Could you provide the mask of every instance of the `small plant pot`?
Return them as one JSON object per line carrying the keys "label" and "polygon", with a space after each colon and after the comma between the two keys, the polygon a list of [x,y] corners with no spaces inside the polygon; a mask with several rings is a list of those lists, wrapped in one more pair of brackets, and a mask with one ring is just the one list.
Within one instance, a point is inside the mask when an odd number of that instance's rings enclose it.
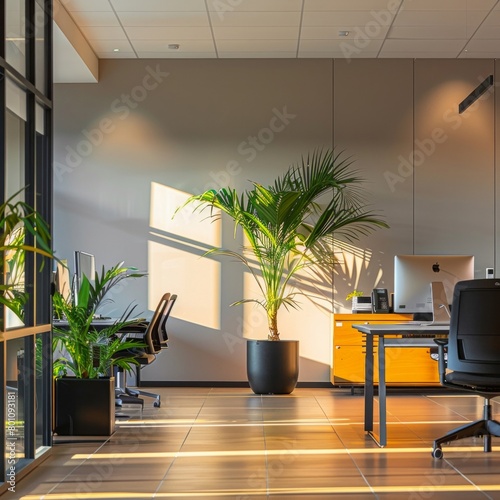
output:
{"label": "small plant pot", "polygon": [[253,392],[257,394],[290,394],[295,388],[298,379],[299,369],[299,341],[287,340],[274,341],[264,340],[247,340],[247,375],[250,386]]}

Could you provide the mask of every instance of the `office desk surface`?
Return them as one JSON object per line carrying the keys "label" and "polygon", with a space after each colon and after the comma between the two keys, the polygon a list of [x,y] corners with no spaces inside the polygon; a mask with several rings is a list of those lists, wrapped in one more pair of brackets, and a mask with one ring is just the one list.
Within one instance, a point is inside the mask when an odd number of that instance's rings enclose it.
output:
{"label": "office desk surface", "polygon": [[[117,323],[120,322],[120,318],[103,317],[105,318],[96,318],[92,320],[91,325],[94,329],[99,330],[112,326]],[[53,327],[57,327],[63,329],[69,326],[67,321],[65,320],[54,319],[52,323]],[[132,326],[136,324],[144,323],[150,321],[142,317],[128,319],[126,323]]]}
{"label": "office desk surface", "polygon": [[[366,335],[365,374],[364,400],[365,408],[365,430],[376,442],[379,446],[383,447],[387,445],[386,396],[385,369],[385,348],[428,347],[433,345],[433,338],[447,335],[449,331],[449,325],[424,325],[420,323],[404,323],[396,324],[356,324],[351,327]],[[379,425],[380,431],[378,437],[373,434],[374,372],[374,337],[378,337],[378,367],[379,382],[378,386],[379,406]]]}
{"label": "office desk surface", "polygon": [[449,329],[449,325],[427,325],[420,323],[403,323],[397,324],[394,323],[390,324],[356,324],[352,327],[363,333],[371,335],[411,335],[419,334],[427,336],[430,336],[441,333],[448,333]]}

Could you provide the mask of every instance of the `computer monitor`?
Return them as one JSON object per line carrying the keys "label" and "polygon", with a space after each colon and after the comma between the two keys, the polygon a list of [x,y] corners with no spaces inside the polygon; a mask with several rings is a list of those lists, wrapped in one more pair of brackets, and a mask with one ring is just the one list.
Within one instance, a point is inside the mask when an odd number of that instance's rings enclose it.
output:
{"label": "computer monitor", "polygon": [[75,297],[77,297],[81,284],[83,276],[87,277],[89,281],[93,281],[95,276],[95,258],[93,254],[88,253],[80,251],[75,251],[75,266],[74,283],[74,287]]}
{"label": "computer monitor", "polygon": [[[454,286],[459,281],[474,279],[474,257],[469,255],[396,255],[394,262],[394,312],[401,313],[436,313],[436,307],[446,307],[452,303]],[[435,296],[439,293],[439,297]]]}

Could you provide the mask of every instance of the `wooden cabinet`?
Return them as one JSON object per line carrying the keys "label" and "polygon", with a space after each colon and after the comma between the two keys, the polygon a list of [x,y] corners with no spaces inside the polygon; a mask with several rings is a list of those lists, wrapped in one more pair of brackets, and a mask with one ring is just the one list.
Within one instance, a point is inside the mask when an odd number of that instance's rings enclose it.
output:
{"label": "wooden cabinet", "polygon": [[[352,328],[352,324],[361,324],[365,323],[378,324],[401,323],[412,319],[411,315],[395,314],[334,314],[333,341],[333,351],[331,373],[331,382],[335,385],[364,385],[365,335]],[[424,386],[439,385],[439,380],[437,362],[430,357],[431,348],[392,348],[386,348],[386,381],[388,385],[397,386],[412,386],[419,385]],[[375,382],[378,382],[378,364],[376,354],[374,372]],[[376,353],[378,339],[374,339]]]}

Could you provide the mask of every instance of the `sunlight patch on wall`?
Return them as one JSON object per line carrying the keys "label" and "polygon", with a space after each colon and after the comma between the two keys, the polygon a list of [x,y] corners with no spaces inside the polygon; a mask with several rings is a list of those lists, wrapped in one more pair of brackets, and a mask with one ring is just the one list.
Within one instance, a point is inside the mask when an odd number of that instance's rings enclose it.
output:
{"label": "sunlight patch on wall", "polygon": [[177,208],[183,205],[187,199],[191,196],[190,194],[152,181],[151,186],[151,195],[150,224],[151,228],[170,233],[177,238],[182,238],[192,242],[197,246],[206,246],[206,249],[221,246],[220,221],[212,222],[207,220],[208,211],[194,211],[195,205],[188,206],[176,213]]}
{"label": "sunlight patch on wall", "polygon": [[186,201],[190,194],[178,190],[158,183],[152,182],[151,189],[150,224],[151,229],[148,245],[148,262],[149,280],[148,307],[153,310],[163,294],[167,292],[176,293],[178,297],[173,315],[177,318],[209,328],[220,329],[221,264],[210,257],[203,257],[204,253],[211,248],[221,246],[220,221],[212,222],[206,220],[206,214],[193,213],[194,204],[178,212],[173,218],[176,209]]}
{"label": "sunlight patch on wall", "polygon": [[[281,340],[300,340],[300,356],[324,365],[330,365],[331,351],[323,347],[328,344],[331,334],[331,302],[326,308],[325,292],[319,294],[320,288],[311,287],[311,284],[306,281],[303,285],[306,295],[297,295],[298,309],[281,307],[278,314],[278,326]],[[236,307],[243,307],[243,337],[249,339],[266,339],[269,332],[266,313],[262,307],[252,301]],[[262,295],[254,278],[248,270],[244,275],[244,292],[247,299],[254,298],[261,299]]]}
{"label": "sunlight patch on wall", "polygon": [[172,313],[174,317],[209,328],[220,329],[220,263],[208,258],[203,258],[191,252],[170,246],[169,241],[159,242],[148,241],[148,250],[149,283],[148,304],[149,309],[154,310],[160,298],[164,293],[169,292],[177,294],[178,298]]}

